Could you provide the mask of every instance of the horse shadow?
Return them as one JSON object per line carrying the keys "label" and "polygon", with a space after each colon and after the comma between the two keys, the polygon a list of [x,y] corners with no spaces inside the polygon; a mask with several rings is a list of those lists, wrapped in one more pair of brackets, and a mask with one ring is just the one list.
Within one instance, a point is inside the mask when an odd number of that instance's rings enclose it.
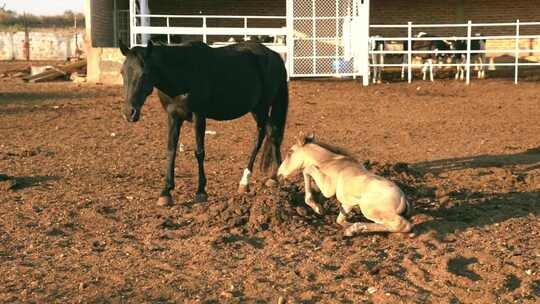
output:
{"label": "horse shadow", "polygon": [[87,91],[79,90],[71,90],[64,88],[58,88],[57,90],[39,91],[34,92],[26,91],[9,91],[0,93],[0,105],[17,104],[28,104],[32,105],[44,102],[53,102],[57,104],[62,101],[70,101],[74,99],[84,99],[106,97],[106,93],[103,91],[94,91],[89,95]]}
{"label": "horse shadow", "polygon": [[60,180],[62,178],[58,176],[23,176],[17,177],[0,174],[0,183],[7,183],[7,190],[14,191],[22,190],[28,188],[48,183],[54,181]]}
{"label": "horse shadow", "polygon": [[[415,227],[420,233],[430,231],[436,231],[438,238],[443,239],[448,234],[474,227],[480,228],[511,219],[527,217],[531,215],[540,216],[540,204],[536,203],[540,200],[540,190],[535,189],[531,191],[499,193],[471,191],[462,188],[462,190],[449,193],[448,201],[442,206],[419,206],[419,212],[433,217],[433,219],[419,224]],[[512,171],[527,172],[540,168],[540,147],[512,154],[485,155],[429,161],[415,164],[411,166],[425,175],[429,173],[436,175],[453,171],[468,169],[497,168],[512,168]],[[429,193],[427,198],[434,199],[433,193]]]}
{"label": "horse shadow", "polygon": [[500,168],[512,166],[522,166],[526,167],[526,171],[528,171],[540,168],[540,147],[536,147],[525,151],[514,154],[509,154],[489,155],[487,154],[475,156],[437,160],[418,163],[412,166],[417,170],[424,173],[429,173],[438,174],[450,171],[468,169],[472,169],[496,167]]}
{"label": "horse shadow", "polygon": [[480,228],[513,219],[522,218],[533,216],[540,216],[540,204],[536,203],[540,200],[540,191],[533,192],[521,192],[499,193],[495,194],[478,192],[460,192],[461,197],[453,197],[450,206],[433,209],[422,210],[421,213],[429,215],[434,219],[417,224],[415,228],[421,233],[429,231],[435,231],[437,236],[440,240],[444,239],[447,235],[470,228]]}

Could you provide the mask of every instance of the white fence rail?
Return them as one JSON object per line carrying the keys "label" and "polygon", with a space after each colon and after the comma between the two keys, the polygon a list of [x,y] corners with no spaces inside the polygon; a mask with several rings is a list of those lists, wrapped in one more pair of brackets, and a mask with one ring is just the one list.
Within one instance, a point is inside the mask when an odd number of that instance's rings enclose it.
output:
{"label": "white fence rail", "polygon": [[[285,26],[286,16],[249,16],[215,15],[162,15],[152,14],[148,15],[142,14],[137,14],[133,16],[132,45],[141,45],[136,39],[137,35],[148,34],[156,34],[167,35],[167,39],[170,44],[172,35],[195,35],[202,36],[204,42],[207,42],[208,36],[212,35],[235,36],[244,36],[244,38],[255,35],[276,36],[287,36],[287,30]],[[243,27],[220,27],[208,25],[208,20],[230,20],[243,21]],[[251,27],[249,23],[256,20],[274,20],[283,21],[284,26],[275,28],[269,27]],[[140,26],[136,21],[142,18],[159,19],[165,19],[165,26]],[[177,26],[171,25],[171,21],[176,19],[191,20],[199,20],[202,26]]]}
{"label": "white fence rail", "polygon": [[[372,54],[395,55],[406,55],[408,59],[406,63],[396,64],[379,64],[370,62],[370,69],[374,68],[395,67],[407,67],[408,83],[412,82],[413,68],[417,68],[423,65],[413,63],[412,58],[414,54],[431,54],[435,55],[446,54],[466,54],[466,60],[465,65],[466,73],[466,83],[470,84],[471,67],[476,66],[514,66],[514,81],[517,85],[519,76],[519,67],[528,66],[540,66],[540,62],[518,62],[522,53],[540,53],[540,49],[525,49],[521,48],[519,43],[521,39],[540,39],[540,35],[520,35],[521,29],[526,26],[538,26],[540,31],[540,22],[522,22],[518,21],[511,23],[474,23],[470,22],[461,24],[414,24],[411,22],[405,25],[370,25],[370,29],[407,29],[407,36],[403,37],[380,37],[374,36],[370,37],[370,43],[374,43],[377,41],[406,41],[408,46],[406,50],[375,50],[370,47],[370,59]],[[467,50],[412,50],[412,41],[434,41],[436,40],[462,40],[467,42]],[[467,30],[467,36],[416,37],[412,35],[413,29],[417,28],[425,29],[434,28],[462,28]],[[514,49],[501,49],[471,50],[471,42],[474,40],[515,40]],[[490,53],[512,54],[515,58],[514,63],[471,63],[471,54],[488,54]],[[472,34],[474,27],[482,27],[483,29],[497,27],[514,27],[515,35],[505,35],[473,36]],[[447,67],[457,67],[463,65],[458,63],[443,63],[436,66]]]}

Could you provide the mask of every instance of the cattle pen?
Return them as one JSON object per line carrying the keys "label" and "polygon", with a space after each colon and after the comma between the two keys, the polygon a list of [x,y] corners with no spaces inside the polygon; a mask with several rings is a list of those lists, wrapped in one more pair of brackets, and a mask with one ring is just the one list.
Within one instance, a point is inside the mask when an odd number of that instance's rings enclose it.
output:
{"label": "cattle pen", "polygon": [[[369,25],[373,29],[407,29],[407,37],[380,37],[370,36],[370,43],[374,43],[377,41],[404,41],[408,46],[407,50],[382,50],[370,49],[370,54],[392,55],[399,54],[408,58],[407,63],[392,63],[388,64],[382,63],[370,63],[370,68],[385,67],[395,67],[406,68],[407,72],[407,79],[410,84],[413,79],[412,73],[414,68],[422,65],[413,63],[412,57],[416,54],[428,54],[432,55],[445,54],[464,54],[466,57],[465,67],[466,71],[466,84],[470,84],[471,74],[471,68],[474,66],[497,67],[514,67],[514,83],[518,83],[520,66],[540,66],[540,62],[520,62],[521,53],[535,53],[540,56],[539,49],[521,48],[520,41],[523,40],[540,39],[540,35],[519,35],[523,27],[540,27],[540,22],[523,22],[518,21],[509,23],[474,23],[471,21],[461,24],[414,24],[411,21],[404,25]],[[413,50],[411,46],[413,41],[435,41],[437,40],[464,40],[467,44],[466,50]],[[445,28],[464,29],[467,34],[462,36],[424,37],[414,37],[412,32],[416,29],[429,29],[431,28]],[[475,50],[471,49],[471,42],[474,40],[489,40],[487,41],[507,40],[514,41],[514,48],[510,49],[506,47],[493,49]],[[471,58],[473,54],[511,54],[514,58],[513,62],[472,63]],[[515,35],[474,35],[474,29],[477,28],[488,30],[497,27],[510,27],[515,28]],[[438,67],[458,67],[459,63],[439,63]]]}

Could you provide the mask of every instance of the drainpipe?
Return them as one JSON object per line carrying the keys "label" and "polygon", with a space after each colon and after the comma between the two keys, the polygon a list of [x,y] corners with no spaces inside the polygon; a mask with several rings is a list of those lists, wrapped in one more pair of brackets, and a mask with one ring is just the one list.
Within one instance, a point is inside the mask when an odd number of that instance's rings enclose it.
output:
{"label": "drainpipe", "polygon": [[[150,10],[148,4],[148,0],[139,0],[140,8],[140,14],[145,15],[150,14]],[[150,18],[148,17],[142,17],[141,20],[141,26],[150,26]],[[150,34],[143,34],[142,37],[142,44],[146,45],[150,39]]]}

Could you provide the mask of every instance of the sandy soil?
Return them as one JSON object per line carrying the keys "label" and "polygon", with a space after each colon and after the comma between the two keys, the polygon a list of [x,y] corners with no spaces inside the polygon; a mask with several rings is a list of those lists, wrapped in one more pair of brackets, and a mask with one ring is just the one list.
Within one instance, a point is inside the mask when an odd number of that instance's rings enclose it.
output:
{"label": "sandy soil", "polygon": [[538,303],[540,299],[540,117],[538,82],[523,82],[517,87],[507,80],[474,81],[470,87],[453,81],[401,83],[364,88],[351,81],[293,81],[290,85],[291,105],[284,150],[290,147],[299,131],[315,130],[318,137],[351,150],[373,170],[399,183],[417,208],[413,220],[417,236],[376,234],[345,238],[334,222],[337,212],[335,199],[325,202],[326,216],[318,217],[303,204],[301,179],[273,190],[263,187],[260,174],[252,193],[242,197],[235,194],[255,129],[250,117],[227,123],[210,122],[207,129],[218,132],[206,138],[209,203],[197,204],[192,201],[196,187],[193,129],[187,123],[181,133],[185,151],[179,153],[174,207],[166,208],[155,206],[165,171],[165,117],[154,95],[145,105],[141,122],[129,125],[121,118],[122,88],[61,83],[31,84],[0,82],[0,295],[0,302],[120,303],[277,303],[280,297],[290,303]]}

